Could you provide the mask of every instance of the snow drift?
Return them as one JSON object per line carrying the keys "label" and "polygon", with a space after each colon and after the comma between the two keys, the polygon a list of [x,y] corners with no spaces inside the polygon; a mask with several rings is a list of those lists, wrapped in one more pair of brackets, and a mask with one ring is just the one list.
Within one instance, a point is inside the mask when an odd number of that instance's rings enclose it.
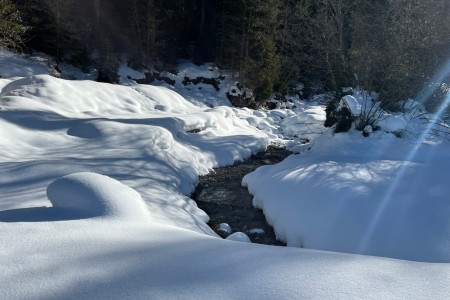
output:
{"label": "snow drift", "polygon": [[371,137],[365,138],[357,132],[342,134],[326,134],[318,140],[316,146],[309,152],[303,155],[292,156],[276,166],[261,167],[244,178],[243,182],[254,196],[254,204],[263,209],[267,219],[274,227],[277,237],[286,242],[289,246],[382,256],[418,261],[441,262],[450,262],[450,204],[448,200],[450,189],[447,183],[447,172],[450,168],[450,159],[447,145],[436,146],[412,144],[386,133],[374,133]]}
{"label": "snow drift", "polygon": [[81,172],[64,176],[56,180],[49,185],[47,189],[47,194],[48,198],[54,207],[63,209],[69,212],[73,212],[75,216],[84,217],[98,217],[104,219],[110,219],[123,221],[144,222],[148,221],[148,214],[147,209],[140,195],[136,191],[109,177],[98,174],[86,172]]}

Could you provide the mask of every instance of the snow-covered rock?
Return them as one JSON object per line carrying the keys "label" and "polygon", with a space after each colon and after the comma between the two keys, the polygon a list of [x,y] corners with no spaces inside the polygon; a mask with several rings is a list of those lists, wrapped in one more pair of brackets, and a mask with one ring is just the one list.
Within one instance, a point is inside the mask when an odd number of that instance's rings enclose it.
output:
{"label": "snow-covered rock", "polygon": [[352,115],[356,117],[360,115],[361,113],[361,105],[356,98],[350,95],[346,95],[340,100],[340,104],[338,108],[337,109],[338,111],[344,108],[348,109]]}
{"label": "snow-covered rock", "polygon": [[221,231],[222,231],[226,233],[231,234],[232,232],[231,226],[227,223],[221,223],[219,226],[218,230]]}
{"label": "snow-covered rock", "polygon": [[265,234],[265,231],[261,228],[254,228],[250,230],[250,234],[254,234],[259,235]]}
{"label": "snow-covered rock", "polygon": [[250,239],[245,233],[241,232],[236,232],[230,235],[226,238],[227,240],[240,242],[251,243],[251,241]]}

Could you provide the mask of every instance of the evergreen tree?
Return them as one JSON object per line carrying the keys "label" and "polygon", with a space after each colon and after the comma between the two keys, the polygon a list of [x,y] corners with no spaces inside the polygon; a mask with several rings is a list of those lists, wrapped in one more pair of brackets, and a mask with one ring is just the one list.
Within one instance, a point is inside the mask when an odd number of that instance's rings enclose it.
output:
{"label": "evergreen tree", "polygon": [[278,79],[279,71],[279,60],[275,41],[277,32],[276,31],[279,4],[278,0],[255,0],[248,1],[247,14],[247,30],[246,35],[247,39],[244,45],[242,76],[244,79],[244,84],[248,84],[254,90],[256,102],[264,102],[272,95],[274,86]]}
{"label": "evergreen tree", "polygon": [[[365,89],[380,91],[383,104],[392,109],[396,107],[398,103],[410,97],[415,97],[419,91],[431,78],[438,68],[447,62],[450,52],[450,38],[448,34],[450,27],[450,2],[443,0],[433,0],[426,2],[415,0],[387,0],[369,1],[357,0],[357,6],[353,18],[353,42],[351,52],[351,63],[354,71],[358,76],[359,82]],[[430,82],[426,84],[440,84]]]}
{"label": "evergreen tree", "polygon": [[16,8],[14,4],[9,0],[0,0],[0,48],[9,47],[18,48],[22,46],[22,38],[26,28],[21,25],[21,17],[19,12]]}
{"label": "evergreen tree", "polygon": [[263,102],[269,98],[277,81],[279,73],[279,60],[276,47],[277,21],[280,1],[276,0],[265,1],[259,0],[252,0],[230,1],[224,0],[222,3],[222,9],[219,27],[219,43],[218,60],[223,67],[233,70],[238,76],[239,83],[244,87],[248,87],[254,91],[255,100],[258,102]]}

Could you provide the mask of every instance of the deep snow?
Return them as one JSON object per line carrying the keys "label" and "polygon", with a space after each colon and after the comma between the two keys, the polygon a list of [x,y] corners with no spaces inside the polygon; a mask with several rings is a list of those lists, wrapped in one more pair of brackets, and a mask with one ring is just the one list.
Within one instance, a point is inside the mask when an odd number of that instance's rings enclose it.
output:
{"label": "deep snow", "polygon": [[[45,75],[20,74],[25,78],[11,78],[6,75],[11,65],[17,64],[33,74],[34,66],[22,59],[0,55],[0,221],[0,288],[4,299],[114,299],[131,298],[172,299],[182,298],[249,299],[357,299],[422,298],[445,299],[450,296],[450,267],[448,263],[425,263],[387,258],[304,249],[265,246],[220,239],[205,223],[208,218],[187,196],[193,189],[200,175],[211,171],[213,167],[230,164],[263,149],[271,142],[287,145],[303,153],[273,167],[262,167],[244,180],[282,237],[304,240],[304,246],[331,236],[324,244],[337,243],[338,250],[347,251],[355,231],[358,242],[367,238],[367,245],[376,245],[384,235],[391,239],[400,236],[399,245],[412,245],[400,235],[409,226],[387,228],[395,215],[399,222],[411,221],[411,214],[416,217],[412,226],[424,243],[416,249],[398,247],[401,255],[411,254],[410,259],[421,259],[420,254],[448,262],[449,236],[448,206],[444,200],[449,191],[442,176],[448,168],[448,145],[429,142],[404,158],[416,145],[401,141],[389,134],[365,140],[356,134],[322,135],[323,108],[320,104],[299,102],[294,110],[255,111],[223,107],[209,108],[200,101],[189,102],[168,88],[142,85],[119,86],[85,81],[68,81]],[[379,190],[391,201],[370,203],[380,199],[372,195]],[[325,196],[312,205],[307,202],[317,196]],[[312,144],[302,145],[304,138],[312,139]],[[397,183],[396,188],[389,189],[390,181]],[[373,229],[373,235],[360,234]],[[285,135],[295,140],[284,141]]]}

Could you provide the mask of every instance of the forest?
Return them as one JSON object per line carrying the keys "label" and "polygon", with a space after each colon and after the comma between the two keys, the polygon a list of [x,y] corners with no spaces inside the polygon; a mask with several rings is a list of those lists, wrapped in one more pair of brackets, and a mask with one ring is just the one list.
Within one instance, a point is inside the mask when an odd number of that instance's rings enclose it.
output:
{"label": "forest", "polygon": [[[16,15],[9,24],[0,24],[0,32],[11,30],[19,33],[16,40],[10,39],[10,46],[20,47],[24,51],[38,50],[55,56],[59,62],[66,61],[81,67],[95,66],[100,72],[101,80],[114,82],[118,64],[125,61],[133,68],[168,70],[174,69],[179,58],[192,59],[195,63],[214,62],[222,69],[230,71],[241,85],[252,90],[256,101],[262,103],[275,93],[281,98],[292,91],[299,81],[305,84],[304,96],[330,91],[340,91],[342,87],[356,86],[379,93],[384,104],[394,110],[398,101],[414,97],[425,84],[440,85],[433,96],[435,101],[428,101],[428,109],[433,110],[448,88],[448,78],[442,82],[432,82],[432,75],[450,58],[450,2],[446,0],[373,0],[179,0],[135,0],[129,1],[105,0],[1,0],[2,6],[15,6]],[[12,15],[3,9],[2,15]],[[16,22],[20,27],[11,27]],[[4,16],[2,23],[8,22]]]}

